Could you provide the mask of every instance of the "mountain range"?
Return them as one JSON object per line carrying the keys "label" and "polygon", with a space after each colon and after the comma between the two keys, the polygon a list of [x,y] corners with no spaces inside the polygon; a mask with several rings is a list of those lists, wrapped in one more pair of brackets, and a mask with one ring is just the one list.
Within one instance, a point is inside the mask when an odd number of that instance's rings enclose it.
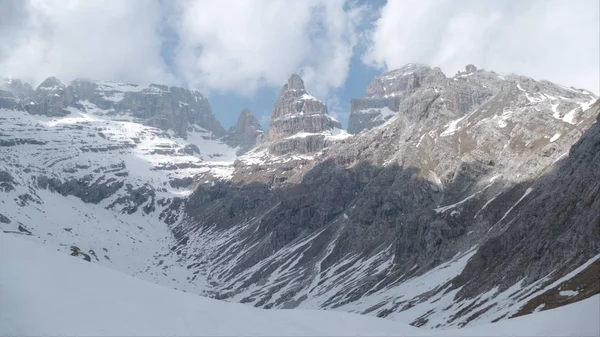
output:
{"label": "mountain range", "polygon": [[382,317],[419,327],[436,328],[475,326],[542,311],[587,299],[599,293],[600,253],[600,101],[592,92],[518,75],[505,75],[468,65],[453,77],[426,65],[412,64],[379,75],[367,87],[365,97],[352,100],[347,132],[328,112],[325,104],[307,92],[302,78],[293,74],[281,88],[267,129],[263,129],[249,109],[242,110],[236,124],[226,131],[215,116],[207,98],[199,92],[156,84],[148,86],[78,79],[66,86],[53,76],[34,88],[19,79],[0,78],[0,227],[5,235],[21,236],[67,254],[165,286],[200,295],[266,309],[284,308],[329,309]]}

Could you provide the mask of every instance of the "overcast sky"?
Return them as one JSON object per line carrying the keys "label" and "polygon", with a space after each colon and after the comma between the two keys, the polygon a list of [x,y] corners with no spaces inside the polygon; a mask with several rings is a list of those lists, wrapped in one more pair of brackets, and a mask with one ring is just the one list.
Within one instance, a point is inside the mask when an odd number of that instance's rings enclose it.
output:
{"label": "overcast sky", "polygon": [[332,113],[345,123],[347,118],[349,98],[362,96],[370,80],[381,71],[397,68],[409,62],[418,62],[441,67],[449,77],[469,63],[501,73],[515,73],[600,92],[600,9],[598,0],[412,0],[384,1],[304,0],[300,1],[256,0],[203,1],[163,0],[0,0],[0,76],[20,77],[36,85],[49,76],[58,76],[65,84],[78,77],[146,84],[152,82],[179,85],[199,90],[208,96],[215,112],[226,127],[232,124],[242,108],[249,106],[265,123],[278,90],[292,72],[299,73],[313,94],[327,103]]}

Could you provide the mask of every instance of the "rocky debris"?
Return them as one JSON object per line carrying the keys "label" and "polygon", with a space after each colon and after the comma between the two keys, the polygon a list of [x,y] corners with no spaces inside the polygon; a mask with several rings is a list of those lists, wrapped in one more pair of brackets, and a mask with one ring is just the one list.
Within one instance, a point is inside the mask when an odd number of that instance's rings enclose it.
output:
{"label": "rocky debris", "polygon": [[311,133],[318,133],[331,130],[335,128],[343,129],[340,123],[328,115],[327,108],[324,103],[310,95],[305,89],[302,79],[298,75],[293,74],[282,88],[274,105],[266,136],[268,141],[276,141],[302,132]]}
{"label": "rocky debris", "polygon": [[237,152],[238,155],[245,153],[251,149],[257,144],[257,140],[264,134],[264,132],[258,121],[251,111],[247,109],[243,109],[240,114],[236,123],[231,127],[223,138],[224,142],[233,147],[237,147],[241,148]]}

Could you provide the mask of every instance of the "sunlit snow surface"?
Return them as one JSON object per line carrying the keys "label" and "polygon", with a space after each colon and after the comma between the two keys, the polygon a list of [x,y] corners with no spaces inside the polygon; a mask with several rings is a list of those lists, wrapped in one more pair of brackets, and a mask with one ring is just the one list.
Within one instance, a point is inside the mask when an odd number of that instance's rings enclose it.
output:
{"label": "sunlit snow surface", "polygon": [[52,251],[45,247],[13,234],[0,234],[0,331],[0,335],[128,335],[157,336],[162,335],[231,336],[235,335],[254,336],[428,336],[595,336],[599,335],[600,295],[566,306],[496,323],[457,330],[435,330],[421,329],[384,319],[339,312],[308,310],[263,310],[240,304],[223,302],[173,290],[143,281],[109,269]]}
{"label": "sunlit snow surface", "polygon": [[[102,264],[144,278],[145,274],[140,272],[168,252],[173,240],[169,227],[158,217],[165,208],[159,202],[189,195],[193,188],[174,188],[170,183],[173,179],[190,178],[198,174],[208,174],[225,179],[232,174],[236,150],[215,139],[211,133],[193,124],[184,139],[171,132],[140,124],[132,116],[111,114],[110,110],[102,110],[89,103],[84,102],[85,111],[69,107],[71,113],[63,117],[49,117],[29,114],[23,111],[0,109],[0,140],[14,144],[0,147],[0,172],[6,172],[14,178],[14,190],[6,190],[0,193],[0,214],[10,219],[10,223],[0,223],[0,229],[6,231],[18,231],[18,226],[22,226],[33,233],[38,240],[56,249],[69,253],[72,245],[91,255],[94,263]],[[97,203],[83,202],[81,198],[70,195],[64,196],[39,186],[38,177],[66,181],[90,178],[90,184],[124,183],[122,187],[113,194]],[[130,204],[114,204],[119,198],[130,196],[128,184],[132,190],[148,187],[156,192],[155,200],[150,200],[132,214],[122,210]],[[202,284],[190,284],[180,278],[176,270],[169,270],[169,274],[160,272],[160,279],[154,275],[150,280],[183,289],[181,284],[202,289]],[[146,214],[141,208],[151,204],[157,209]],[[90,193],[96,192],[97,187],[86,187]],[[199,151],[190,151],[190,146],[196,146]],[[26,194],[32,198],[22,199]]]}

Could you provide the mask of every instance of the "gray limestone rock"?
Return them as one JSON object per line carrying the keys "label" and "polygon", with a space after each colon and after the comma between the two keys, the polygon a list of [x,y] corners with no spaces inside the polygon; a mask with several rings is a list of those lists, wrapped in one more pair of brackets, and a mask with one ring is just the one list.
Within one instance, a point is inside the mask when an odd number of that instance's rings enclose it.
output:
{"label": "gray limestone rock", "polygon": [[72,87],[63,85],[56,77],[49,77],[38,86],[33,95],[32,101],[24,106],[29,113],[34,114],[45,115],[50,117],[57,116],[64,116],[70,113],[67,108],[75,103],[75,98]]}
{"label": "gray limestone rock", "polygon": [[267,132],[267,140],[272,141],[279,140],[301,132],[312,133],[318,133],[336,128],[341,129],[341,124],[337,121],[329,116],[325,104],[307,93],[302,80],[298,75],[294,74],[289,78],[287,83],[283,86],[275,103],[273,109]]}
{"label": "gray limestone rock", "polygon": [[256,145],[259,138],[264,132],[258,121],[249,109],[243,109],[240,114],[236,123],[229,129],[227,134],[223,138],[224,142],[233,147],[241,147],[238,151],[238,155],[245,153]]}

